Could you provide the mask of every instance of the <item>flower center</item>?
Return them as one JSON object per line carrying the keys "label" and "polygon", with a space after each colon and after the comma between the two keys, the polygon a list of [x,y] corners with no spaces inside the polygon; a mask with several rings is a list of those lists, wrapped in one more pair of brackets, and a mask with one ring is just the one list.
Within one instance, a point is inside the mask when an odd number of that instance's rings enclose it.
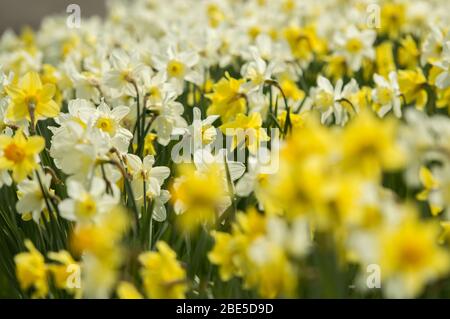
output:
{"label": "flower center", "polygon": [[115,126],[113,122],[110,118],[102,117],[104,118],[100,118],[97,120],[96,127],[107,133],[111,135],[114,135],[115,133]]}
{"label": "flower center", "polygon": [[405,265],[412,266],[417,266],[421,264],[423,260],[424,255],[424,251],[423,251],[418,247],[415,245],[411,243],[406,243],[402,248],[400,252],[400,256],[401,260]]}
{"label": "flower center", "polygon": [[89,218],[95,215],[96,211],[96,203],[94,199],[89,195],[85,195],[82,201],[78,201],[76,204],[76,214],[83,217],[88,218]]}
{"label": "flower center", "polygon": [[392,99],[393,95],[392,91],[388,88],[384,87],[378,89],[378,97],[380,104],[385,105],[389,103]]}
{"label": "flower center", "polygon": [[149,89],[148,93],[149,97],[157,99],[160,99],[161,97],[161,93],[158,87],[157,86],[153,86]]}
{"label": "flower center", "polygon": [[167,71],[169,76],[172,77],[180,78],[184,76],[185,72],[185,68],[184,64],[180,62],[175,60],[171,60],[168,64],[167,67]]}
{"label": "flower center", "polygon": [[19,163],[23,161],[26,155],[24,148],[21,147],[14,143],[10,143],[4,150],[4,155],[8,160],[13,162],[15,163]]}
{"label": "flower center", "polygon": [[357,53],[361,51],[363,47],[363,45],[361,41],[360,40],[356,38],[349,39],[346,45],[346,49],[351,53]]}
{"label": "flower center", "polygon": [[316,102],[318,106],[322,108],[326,108],[332,106],[334,102],[334,96],[331,94],[325,91],[322,91],[318,93],[316,97]]}

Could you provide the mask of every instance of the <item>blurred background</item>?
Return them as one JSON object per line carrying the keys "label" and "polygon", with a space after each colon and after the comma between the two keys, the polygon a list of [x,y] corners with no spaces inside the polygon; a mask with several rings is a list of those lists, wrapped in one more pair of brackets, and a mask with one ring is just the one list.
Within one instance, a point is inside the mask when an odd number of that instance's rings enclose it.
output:
{"label": "blurred background", "polygon": [[21,27],[25,25],[31,26],[34,28],[38,27],[42,18],[50,14],[65,13],[66,9],[69,4],[78,4],[81,8],[81,16],[82,18],[94,15],[104,15],[105,9],[105,0],[0,0],[0,34],[7,29],[11,28],[16,31],[20,31]]}

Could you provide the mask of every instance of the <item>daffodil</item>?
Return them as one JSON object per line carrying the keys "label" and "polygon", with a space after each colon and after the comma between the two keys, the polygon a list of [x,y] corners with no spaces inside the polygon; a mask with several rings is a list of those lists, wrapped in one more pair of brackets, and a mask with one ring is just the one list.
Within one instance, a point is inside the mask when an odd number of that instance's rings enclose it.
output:
{"label": "daffodil", "polygon": [[[19,199],[16,205],[17,212],[21,215],[23,220],[28,220],[33,219],[38,224],[40,223],[42,212],[49,214],[47,205],[46,207],[47,194],[54,195],[54,190],[50,188],[52,178],[50,174],[44,174],[38,171],[37,171],[32,179],[25,179],[17,185]],[[39,179],[37,178],[39,173]],[[42,192],[46,192],[46,195]]]}
{"label": "daffodil", "polygon": [[376,177],[384,170],[389,171],[400,169],[404,163],[405,156],[400,146],[396,141],[396,123],[391,120],[384,121],[376,118],[368,111],[360,114],[343,132],[342,141],[344,163],[351,165],[356,169],[369,176]]}
{"label": "daffodil", "polygon": [[33,120],[35,122],[41,119],[56,117],[60,111],[60,106],[53,100],[56,88],[51,84],[47,84],[43,85],[39,76],[36,72],[29,72],[22,77],[17,85],[11,84],[6,87],[6,90],[11,99],[6,116],[13,121],[19,121],[25,119],[29,121]]}
{"label": "daffodil", "polygon": [[396,68],[393,51],[393,46],[391,41],[385,41],[376,47],[376,66],[378,74],[382,75],[382,76],[386,77],[392,72],[396,70]]}
{"label": "daffodil", "polygon": [[442,54],[441,59],[435,62],[434,65],[441,70],[440,74],[437,76],[436,81],[436,86],[441,89],[445,89],[449,87],[450,87],[450,40],[443,45],[443,50]]}
{"label": "daffodil", "polygon": [[77,297],[81,296],[81,265],[75,261],[68,251],[63,250],[56,252],[48,252],[48,258],[54,262],[47,266],[49,271],[52,275],[54,279],[55,286],[59,289],[64,289],[70,293],[74,293]]}
{"label": "daffodil", "polygon": [[1,151],[0,164],[0,169],[7,169],[12,171],[14,181],[19,182],[23,180],[37,168],[39,159],[38,158],[39,153],[45,148],[45,140],[39,136],[31,136],[26,138],[22,130],[18,130],[13,137],[5,135],[0,135],[0,147]]}
{"label": "daffodil", "polygon": [[377,112],[380,117],[384,117],[388,112],[392,110],[397,117],[401,117],[402,113],[401,109],[402,103],[400,89],[398,84],[397,75],[395,72],[390,72],[388,80],[381,76],[376,74],[374,76],[374,80],[377,86],[373,93],[373,100],[377,105],[378,110]]}
{"label": "daffodil", "polygon": [[[118,204],[119,198],[118,199],[119,192],[116,185],[109,185],[107,186],[104,180],[98,177],[94,177],[89,188],[88,189],[78,181],[70,179],[67,182],[67,190],[69,198],[66,199],[59,203],[59,208],[61,216],[69,220],[81,223],[87,223],[97,221],[100,215],[112,209],[116,205]],[[111,192],[117,196],[106,194],[107,187],[109,187]]]}
{"label": "daffodil", "polygon": [[399,64],[403,67],[410,69],[415,69],[419,61],[420,51],[414,39],[410,34],[408,36],[401,40],[399,49],[398,54]]}
{"label": "daffodil", "polygon": [[422,65],[426,65],[428,63],[433,64],[436,62],[438,62],[441,57],[442,52],[443,53],[445,41],[446,41],[445,34],[439,27],[435,26],[431,26],[431,32],[429,32],[422,45],[422,49],[421,62]]}
{"label": "daffodil", "polygon": [[236,148],[247,147],[251,154],[256,154],[256,153],[260,147],[262,142],[266,142],[270,140],[270,139],[265,130],[262,126],[262,121],[260,113],[253,113],[248,116],[244,114],[240,113],[236,117],[234,121],[223,124],[221,127],[222,132],[229,136],[233,137],[231,148],[233,150]]}
{"label": "daffodil", "polygon": [[428,100],[428,96],[425,88],[427,81],[423,73],[419,68],[415,70],[403,70],[399,71],[398,76],[398,81],[402,95],[406,103],[415,103],[416,108],[422,110],[425,106]]}
{"label": "daffodil", "polygon": [[211,104],[207,110],[207,115],[219,115],[224,123],[234,119],[239,113],[244,113],[246,110],[246,99],[241,87],[245,81],[242,79],[238,79],[232,78],[229,74],[228,74],[213,86],[213,92],[206,96],[211,100]]}
{"label": "daffodil", "polygon": [[144,196],[148,202],[148,203],[153,202],[153,210],[152,215],[155,220],[160,221],[164,221],[166,218],[166,214],[165,203],[169,200],[170,196],[169,192],[161,188],[164,182],[170,176],[170,171],[168,167],[162,166],[153,167],[155,160],[153,156],[148,155],[142,160],[137,156],[132,154],[128,154],[127,157],[128,170],[132,176],[132,180],[131,184],[136,202],[141,206],[144,204]]}
{"label": "daffodil", "polygon": [[139,260],[142,266],[140,272],[146,294],[149,298],[156,299],[168,298],[173,299],[180,299],[185,298],[185,294],[187,289],[186,276],[186,272],[177,260],[176,258],[176,254],[165,242],[161,241],[156,244],[157,252],[145,252],[139,256]]}
{"label": "daffodil", "polygon": [[375,42],[376,34],[374,30],[367,30],[361,31],[352,25],[347,28],[343,34],[339,34],[335,37],[335,41],[337,48],[337,54],[345,57],[346,63],[352,71],[358,71],[361,67],[364,58],[371,60],[375,60],[375,52],[373,48],[373,43]]}
{"label": "daffodil", "polygon": [[442,167],[435,167],[431,170],[425,166],[420,167],[420,180],[424,188],[424,189],[416,195],[417,199],[428,202],[432,215],[435,216],[449,209],[448,200],[450,197],[450,183],[448,177],[450,173],[450,169],[446,166]]}
{"label": "daffodil", "polygon": [[413,297],[418,295],[422,290],[426,284],[442,275],[446,274],[450,269],[450,258],[448,252],[443,248],[438,246],[437,241],[440,230],[438,225],[431,222],[420,221],[417,217],[411,216],[398,225],[395,229],[388,229],[381,234],[380,245],[380,266],[382,270],[382,275],[385,281],[386,292],[389,297]]}
{"label": "daffodil", "polygon": [[386,34],[391,38],[397,37],[401,32],[405,25],[406,19],[406,11],[407,9],[405,4],[400,2],[396,3],[387,2],[382,5],[381,10],[381,19],[380,23],[381,27],[381,31]]}
{"label": "daffodil", "polygon": [[211,165],[203,172],[197,172],[193,165],[184,165],[179,167],[180,177],[174,181],[171,193],[175,211],[179,213],[178,220],[179,225],[184,231],[192,232],[198,229],[202,224],[211,225],[216,221],[219,216],[219,212],[223,212],[225,207],[230,206],[230,201],[226,187],[223,182],[223,174],[220,173],[220,167],[217,165]]}
{"label": "daffodil", "polygon": [[352,112],[356,110],[356,106],[352,105],[350,101],[351,96],[357,92],[358,86],[354,79],[345,85],[342,79],[339,79],[334,88],[329,80],[322,76],[317,77],[317,87],[312,89],[311,95],[312,97],[314,106],[321,111],[321,119],[322,123],[326,123],[331,115],[334,115],[336,124],[341,125],[345,124],[348,119],[348,111]]}
{"label": "daffodil", "polygon": [[211,262],[216,265],[219,265],[219,272],[220,276],[223,281],[228,281],[234,276],[239,276],[242,272],[239,268],[238,258],[240,258],[239,253],[245,246],[240,244],[234,239],[232,235],[228,233],[218,232],[213,232],[212,235],[215,241],[214,248],[209,252],[208,257]]}
{"label": "daffodil", "polygon": [[16,267],[16,274],[22,290],[27,290],[30,288],[34,288],[32,295],[35,298],[43,298],[48,294],[49,286],[48,288],[47,266],[46,267],[44,256],[38,251],[30,240],[25,240],[25,246],[28,251],[17,254],[14,258],[14,260]]}

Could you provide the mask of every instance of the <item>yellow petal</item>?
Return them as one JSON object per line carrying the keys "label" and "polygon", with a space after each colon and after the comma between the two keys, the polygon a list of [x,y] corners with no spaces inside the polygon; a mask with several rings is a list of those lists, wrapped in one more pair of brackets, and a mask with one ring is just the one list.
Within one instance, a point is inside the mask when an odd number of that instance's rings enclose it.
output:
{"label": "yellow petal", "polygon": [[5,90],[10,97],[14,100],[19,98],[23,98],[25,95],[23,91],[17,86],[11,84],[5,87]]}
{"label": "yellow petal", "polygon": [[13,167],[13,163],[5,158],[6,157],[0,157],[0,169],[9,169]]}
{"label": "yellow petal", "polygon": [[117,290],[117,294],[120,299],[143,299],[143,297],[135,287],[133,284],[126,282],[121,282],[118,286]]}
{"label": "yellow petal", "polygon": [[416,198],[421,201],[427,201],[429,195],[429,191],[428,190],[424,190],[422,191],[416,195]]}
{"label": "yellow petal", "polygon": [[45,145],[45,139],[40,136],[32,136],[28,139],[27,144],[27,152],[30,154],[37,154],[41,152],[44,149]]}
{"label": "yellow petal", "polygon": [[429,169],[427,167],[423,166],[420,169],[420,177],[421,181],[426,188],[429,189],[433,189],[437,187],[438,185],[437,181],[436,180]]}
{"label": "yellow petal", "polygon": [[27,175],[27,172],[19,165],[20,166],[15,166],[13,170],[13,178],[16,183],[19,183],[25,179]]}
{"label": "yellow petal", "polygon": [[20,130],[17,130],[14,136],[14,142],[15,144],[24,148],[26,147],[27,143],[27,139],[26,139],[24,134],[22,130],[23,129],[18,129]]}
{"label": "yellow petal", "polygon": [[22,78],[20,83],[23,90],[24,91],[28,94],[32,94],[37,92],[42,89],[42,84],[39,76],[37,72],[31,71],[33,72],[29,72]]}
{"label": "yellow petal", "polygon": [[11,103],[8,107],[6,114],[6,118],[7,118],[13,121],[19,121],[25,119],[29,119],[29,114],[27,106],[23,103]]}
{"label": "yellow petal", "polygon": [[56,89],[55,85],[48,83],[44,85],[39,95],[39,101],[46,102],[51,100],[55,94]]}
{"label": "yellow petal", "polygon": [[443,208],[439,206],[430,204],[430,209],[433,216],[437,216],[439,214],[443,211]]}
{"label": "yellow petal", "polygon": [[51,100],[45,103],[39,103],[37,107],[36,108],[36,115],[39,117],[48,118],[52,118],[57,116],[60,112],[60,107],[55,101]]}
{"label": "yellow petal", "polygon": [[4,135],[0,135],[0,148],[4,148],[7,145],[11,143],[12,139],[10,136]]}

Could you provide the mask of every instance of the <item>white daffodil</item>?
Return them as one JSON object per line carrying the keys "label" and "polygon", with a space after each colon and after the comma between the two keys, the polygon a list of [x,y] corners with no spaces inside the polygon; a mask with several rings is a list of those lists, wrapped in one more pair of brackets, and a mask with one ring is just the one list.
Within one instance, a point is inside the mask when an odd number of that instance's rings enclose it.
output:
{"label": "white daffodil", "polygon": [[277,73],[281,72],[283,69],[283,64],[282,64],[275,60],[271,60],[268,64],[261,56],[261,54],[256,47],[251,47],[249,51],[251,59],[241,67],[241,74],[244,78],[250,81],[243,85],[246,92],[253,90],[252,89],[256,90],[260,89],[261,90],[264,86],[265,81],[272,80],[272,76]]}
{"label": "white daffodil", "polygon": [[438,76],[436,79],[436,86],[440,89],[445,89],[449,87],[450,87],[450,41],[449,41],[445,43],[441,59],[439,62],[434,63],[434,65],[441,69],[442,71]]}
{"label": "white daffodil", "polygon": [[[23,216],[21,217],[25,220],[32,219],[39,224],[41,214],[46,208],[46,204],[44,195],[42,192],[41,186],[35,174],[32,179],[27,179],[23,181],[17,185],[17,191],[19,199],[16,205],[17,212]],[[51,194],[54,192],[50,188],[51,180],[52,178],[50,174],[43,174],[37,171],[36,174],[40,174],[40,178],[42,186],[47,193]]]}
{"label": "white daffodil", "polygon": [[[258,202],[259,209],[263,209],[266,201],[266,192],[270,184],[270,176],[267,172],[266,167],[266,163],[262,163],[260,159],[254,156],[250,156],[248,160],[248,169],[246,173],[240,178],[236,184],[236,194],[241,197],[247,197],[253,192]],[[271,154],[267,154],[265,155],[272,156]],[[267,150],[265,153],[271,152]]]}
{"label": "white daffodil", "polygon": [[[110,183],[108,186],[105,181],[98,177],[94,177],[90,183],[89,188],[77,181],[68,179],[67,184],[67,191],[69,198],[64,200],[59,204],[59,208],[61,216],[71,221],[75,221],[80,223],[93,222],[99,217],[99,215],[108,211],[118,204],[120,193],[116,185]],[[106,193],[109,190],[111,194]]]}
{"label": "white daffodil", "polygon": [[199,63],[199,57],[197,53],[188,51],[182,52],[178,52],[173,45],[170,45],[165,53],[154,57],[155,66],[158,71],[164,72],[169,80],[175,85],[177,92],[182,93],[184,86],[184,81],[190,82],[198,85],[202,84],[202,75],[193,68]]}
{"label": "white daffodil", "polygon": [[153,156],[149,155],[144,158],[142,162],[138,156],[131,154],[126,154],[126,160],[127,166],[132,178],[131,184],[135,198],[135,199],[142,208],[144,201],[144,195],[148,200],[148,206],[153,201],[153,210],[152,215],[154,220],[163,221],[166,219],[166,210],[164,205],[170,198],[170,193],[166,190],[162,190],[161,188],[165,181],[170,176],[170,168],[163,166],[153,167],[155,160]]}
{"label": "white daffodil", "polygon": [[[220,116],[214,115],[209,116],[205,119],[201,120],[201,112],[199,108],[195,107],[193,109],[193,123],[186,128],[178,129],[174,130],[174,135],[181,135],[182,139],[179,144],[180,148],[174,148],[172,152],[174,156],[173,160],[178,163],[182,157],[190,161],[192,156],[198,149],[202,149],[210,145],[215,141],[218,129],[212,125]],[[178,151],[182,151],[182,155],[175,153]]]}
{"label": "white daffodil", "polygon": [[176,88],[168,81],[167,74],[164,72],[160,72],[153,74],[150,72],[146,72],[142,74],[144,94],[146,101],[146,107],[151,109],[157,107],[161,105],[165,96],[170,92],[175,92]]}
{"label": "white daffodil", "polygon": [[[66,174],[76,177],[79,180],[86,180],[91,176],[93,171],[96,167],[97,159],[106,159],[106,154],[112,149],[111,138],[98,128],[93,125],[96,123],[97,116],[95,107],[88,100],[75,100],[69,102],[69,113],[60,115],[56,121],[60,126],[49,128],[53,135],[51,141],[50,154],[54,160],[56,166]],[[105,166],[105,169],[111,174],[109,177],[112,182],[116,182],[120,178],[120,174],[111,166]],[[111,169],[116,173],[110,173]]]}
{"label": "white daffodil", "polygon": [[422,65],[424,66],[428,63],[433,64],[439,61],[445,41],[445,36],[439,27],[433,25],[430,27],[431,31],[427,36],[423,42],[421,50],[422,52],[420,60]]}
{"label": "white daffodil", "polygon": [[99,73],[97,73],[86,71],[81,72],[77,70],[73,61],[68,60],[66,63],[66,72],[73,84],[74,90],[75,88],[76,98],[90,100],[94,101],[96,103],[100,102],[101,95],[100,91],[101,77]]}
{"label": "white daffodil", "polygon": [[94,123],[93,125],[102,132],[106,134],[111,140],[110,142],[112,146],[116,148],[121,152],[127,152],[129,144],[133,136],[132,133],[123,127],[122,127],[120,123],[125,116],[129,113],[130,109],[125,106],[118,106],[111,109],[106,103],[102,102],[96,110],[95,114]]}
{"label": "white daffodil", "polygon": [[363,60],[366,58],[373,61],[375,57],[375,52],[373,47],[376,37],[376,32],[373,30],[364,30],[362,31],[353,25],[351,25],[346,29],[344,33],[337,33],[334,39],[336,47],[336,52],[340,55],[344,56],[347,64],[353,71],[357,71],[361,68]]}
{"label": "white daffodil", "polygon": [[177,96],[174,92],[170,92],[165,95],[161,105],[156,105],[149,108],[152,111],[157,114],[156,118],[153,122],[151,126],[151,130],[155,130],[157,134],[157,139],[160,144],[165,146],[169,144],[172,134],[174,134],[174,130],[180,128],[185,128],[187,124],[186,120],[182,116],[184,109],[183,105],[176,101]]}
{"label": "white daffodil", "polygon": [[374,75],[374,80],[376,84],[376,89],[372,93],[372,97],[375,103],[377,103],[380,107],[378,111],[378,115],[383,118],[388,112],[392,110],[396,116],[400,118],[402,114],[401,107],[402,105],[401,94],[397,78],[397,72],[390,72],[388,80],[381,76],[377,74]]}
{"label": "white daffodil", "polygon": [[132,83],[134,82],[136,85],[142,73],[145,69],[144,65],[139,60],[136,54],[130,55],[122,49],[117,49],[112,52],[110,57],[111,69],[104,74],[104,83],[107,87],[115,89],[118,93],[119,96],[126,95],[136,96],[135,88]]}
{"label": "white daffodil", "polygon": [[[328,79],[322,76],[318,76],[317,83],[318,87],[312,89],[311,95],[313,99],[313,103],[322,113],[321,119],[322,123],[326,122],[332,114],[334,115],[336,124],[343,125],[347,120],[347,115],[346,108],[350,107],[355,109],[357,111],[356,106],[350,103],[350,97],[358,91],[358,85],[354,79],[344,86],[342,79],[338,80],[335,87],[334,87]],[[344,102],[346,106],[343,106]]]}
{"label": "white daffodil", "polygon": [[297,217],[290,226],[286,220],[276,216],[275,216],[268,219],[267,238],[270,242],[275,243],[285,249],[296,257],[301,257],[306,255],[312,248],[312,241],[311,232],[308,224],[308,220],[305,218]]}

